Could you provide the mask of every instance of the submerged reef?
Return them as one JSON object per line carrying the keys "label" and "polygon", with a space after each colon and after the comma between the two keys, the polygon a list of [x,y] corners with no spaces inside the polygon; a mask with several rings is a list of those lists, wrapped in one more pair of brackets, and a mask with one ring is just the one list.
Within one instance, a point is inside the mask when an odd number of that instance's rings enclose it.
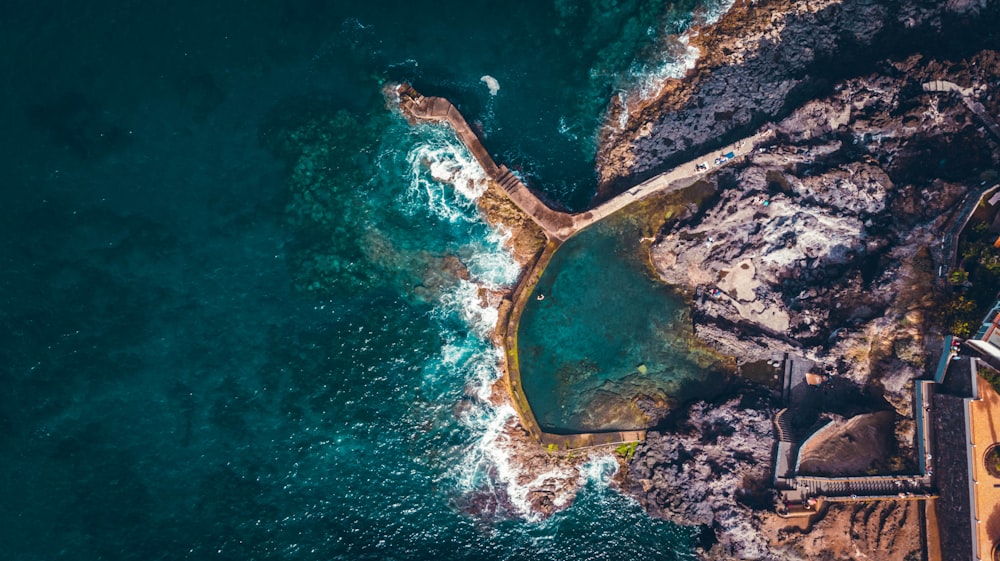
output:
{"label": "submerged reef", "polygon": [[287,219],[293,230],[299,233],[290,257],[297,289],[308,291],[332,290],[349,292],[362,290],[378,282],[382,272],[376,263],[366,258],[364,241],[370,229],[367,223],[371,202],[364,195],[372,174],[373,164],[372,157],[378,138],[375,130],[347,111],[328,112],[318,109],[293,112],[275,111],[282,119],[271,118],[260,129],[261,143],[289,167],[288,196],[285,206]]}
{"label": "submerged reef", "polygon": [[[406,154],[379,146],[385,130],[395,126],[405,135],[406,129],[381,106],[364,116],[303,101],[295,111],[281,106],[259,129],[261,143],[288,166],[287,194],[284,202],[286,221],[294,236],[289,258],[295,289],[325,297],[341,294],[370,293],[386,287],[429,303],[462,280],[471,278],[467,262],[470,249],[455,248],[461,238],[458,234],[438,239],[413,236],[410,228],[422,218],[407,210],[406,202],[434,171],[429,159],[440,158],[444,174],[459,166],[450,160],[453,148],[447,143],[419,145]],[[379,166],[394,166],[408,182],[383,186]],[[473,205],[461,195],[455,195],[456,206]],[[438,179],[474,182],[477,178],[448,177]],[[451,202],[441,204],[447,213]]]}

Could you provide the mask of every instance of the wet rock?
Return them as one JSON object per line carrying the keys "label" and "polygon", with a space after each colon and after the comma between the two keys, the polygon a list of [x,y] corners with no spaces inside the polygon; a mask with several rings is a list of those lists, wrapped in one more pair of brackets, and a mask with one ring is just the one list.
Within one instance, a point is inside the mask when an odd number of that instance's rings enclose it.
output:
{"label": "wet rock", "polygon": [[[966,42],[976,38],[968,26],[987,26],[989,19],[981,14],[997,10],[993,4],[972,2],[917,2],[910,0],[867,2],[763,0],[752,2],[737,2],[717,24],[690,32],[691,42],[702,54],[695,67],[683,79],[667,81],[655,96],[623,106],[617,97],[611,104],[597,163],[602,195],[607,197],[638,180],[697,154],[755,128],[770,119],[782,118],[799,105],[828,92],[832,83],[861,73],[881,59],[891,56],[901,57],[932,47],[944,47],[943,35],[966,32]],[[852,113],[872,110],[859,92],[856,104],[831,112],[826,121],[810,123],[803,134],[823,133],[843,121],[845,108]],[[985,27],[980,48],[988,47]]]}
{"label": "wet rock", "polygon": [[[748,158],[709,178],[720,188],[716,198],[665,223],[650,249],[651,263],[662,280],[692,293],[695,335],[743,364],[791,353],[815,361],[817,370],[831,376],[830,413],[851,417],[880,411],[880,457],[867,463],[884,472],[912,468],[914,429],[912,414],[913,381],[932,369],[927,350],[940,332],[938,269],[952,263],[942,240],[967,195],[1000,164],[995,140],[956,96],[923,93],[920,83],[938,78],[967,86],[994,111],[1000,111],[1000,55],[993,51],[969,52],[952,61],[916,55],[875,63],[862,75],[830,82],[819,96],[808,87],[821,48],[870,43],[873,35],[900,25],[908,29],[947,29],[948,9],[981,10],[982,4],[953,2],[946,4],[802,2],[791,8],[779,1],[739,4],[699,45],[734,45],[725,56],[707,50],[703,66],[667,86],[656,101],[633,111],[631,126],[610,138],[602,151],[601,174],[606,188],[622,178],[635,179],[692,154],[688,151],[766,115],[783,115],[772,127],[776,140]],[[764,538],[768,482],[772,439],[769,407],[741,407],[732,401],[719,405],[694,404],[669,432],[653,432],[630,463],[624,488],[656,516],[712,529],[718,542],[702,556],[711,559],[784,559],[808,540],[786,532]],[[884,550],[885,558],[903,558],[913,550],[906,539]],[[856,18],[870,18],[832,40],[826,33]],[[809,40],[798,34],[816,32]]]}
{"label": "wet rock", "polygon": [[733,399],[721,404],[696,403],[689,407],[676,429],[668,433],[650,432],[629,463],[624,489],[637,497],[651,514],[685,525],[701,525],[714,531],[716,551],[724,551],[736,558],[760,558],[767,553],[767,542],[753,530],[753,509],[746,504],[770,499],[767,485],[770,475],[770,453],[774,440],[771,410],[741,408],[741,399]]}

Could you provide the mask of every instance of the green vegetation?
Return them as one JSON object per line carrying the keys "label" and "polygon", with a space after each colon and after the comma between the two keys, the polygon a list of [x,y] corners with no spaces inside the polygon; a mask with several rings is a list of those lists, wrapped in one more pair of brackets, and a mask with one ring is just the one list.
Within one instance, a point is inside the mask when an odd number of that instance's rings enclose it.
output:
{"label": "green vegetation", "polygon": [[955,293],[944,308],[945,322],[951,332],[960,337],[968,337],[976,330],[997,297],[997,288],[1000,284],[1000,250],[992,245],[998,236],[990,231],[990,225],[996,217],[998,209],[981,204],[974,213],[968,225],[962,233],[959,242],[959,250],[961,261],[958,268],[949,274],[949,280],[955,287]]}
{"label": "green vegetation", "polygon": [[549,454],[552,454],[559,451],[559,447],[556,443],[551,443],[547,445],[546,449]]}
{"label": "green vegetation", "polygon": [[987,472],[994,478],[1000,478],[1000,446],[994,444],[986,453],[984,457],[984,466]]}
{"label": "green vegetation", "polygon": [[628,461],[632,458],[639,443],[638,442],[620,443],[616,448],[616,453],[627,461]]}
{"label": "green vegetation", "polygon": [[947,303],[946,313],[948,316],[948,323],[950,332],[959,337],[965,338],[969,336],[981,318],[978,312],[979,307],[976,302],[967,298],[963,295],[956,295]]}

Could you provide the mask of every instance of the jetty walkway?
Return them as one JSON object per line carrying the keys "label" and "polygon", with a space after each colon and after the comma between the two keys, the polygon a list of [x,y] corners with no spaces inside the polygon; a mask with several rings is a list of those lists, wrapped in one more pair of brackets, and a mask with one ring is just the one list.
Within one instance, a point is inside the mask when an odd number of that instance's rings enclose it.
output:
{"label": "jetty walkway", "polygon": [[985,125],[990,132],[1000,141],[1000,126],[986,110],[984,106],[975,98],[975,92],[973,88],[969,87],[964,88],[950,81],[939,80],[935,80],[921,84],[923,91],[931,93],[939,92],[942,93],[958,93],[961,97],[963,102]]}
{"label": "jetty walkway", "polygon": [[[537,223],[550,240],[565,241],[580,231],[634,203],[655,194],[679,191],[693,184],[716,168],[751,153],[759,143],[772,135],[771,131],[762,132],[742,139],[649,179],[592,209],[574,215],[552,209],[541,200],[515,175],[505,166],[496,164],[457,108],[445,98],[423,96],[407,85],[401,85],[396,88],[401,112],[412,122],[433,122],[449,124],[489,177],[501,187],[513,203]],[[698,165],[716,161],[714,154],[728,155],[719,164]]]}
{"label": "jetty walkway", "polygon": [[453,128],[460,141],[464,144],[483,169],[487,176],[501,187],[513,203],[535,221],[550,239],[565,240],[573,233],[573,215],[551,209],[544,203],[505,166],[497,165],[464,118],[451,102],[444,98],[423,96],[408,86],[400,85],[396,90],[399,97],[399,107],[408,120],[422,122],[447,123]]}

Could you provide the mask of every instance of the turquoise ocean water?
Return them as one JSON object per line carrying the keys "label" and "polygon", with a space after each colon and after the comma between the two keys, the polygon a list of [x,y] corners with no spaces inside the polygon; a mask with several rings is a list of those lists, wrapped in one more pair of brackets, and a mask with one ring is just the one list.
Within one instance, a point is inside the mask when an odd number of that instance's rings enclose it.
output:
{"label": "turquoise ocean water", "polygon": [[[481,304],[480,290],[510,286],[519,270],[502,248],[505,233],[492,230],[478,217],[473,202],[483,187],[481,173],[446,128],[410,127],[385,108],[380,89],[385,81],[409,79],[423,92],[452,98],[483,133],[488,149],[561,205],[582,209],[594,193],[593,154],[602,111],[611,96],[635,93],[685,64],[684,42],[658,40],[720,10],[719,2],[525,2],[513,7],[483,2],[220,2],[13,2],[6,3],[0,21],[3,181],[0,209],[0,499],[0,557],[13,560],[118,559],[688,559],[692,548],[688,531],[647,517],[636,504],[608,488],[613,462],[594,462],[574,506],[543,521],[531,516],[497,431],[514,413],[485,399],[499,372],[487,336],[497,313]],[[499,82],[494,96],[480,79],[486,74]]]}
{"label": "turquoise ocean water", "polygon": [[725,386],[725,368],[705,353],[691,352],[692,324],[686,300],[669,287],[656,280],[640,242],[643,233],[627,217],[613,216],[578,234],[559,248],[538,282],[521,318],[518,336],[518,350],[522,384],[536,420],[546,432],[566,433],[654,428],[662,419],[649,415],[654,410],[664,410],[693,398],[708,398]]}

